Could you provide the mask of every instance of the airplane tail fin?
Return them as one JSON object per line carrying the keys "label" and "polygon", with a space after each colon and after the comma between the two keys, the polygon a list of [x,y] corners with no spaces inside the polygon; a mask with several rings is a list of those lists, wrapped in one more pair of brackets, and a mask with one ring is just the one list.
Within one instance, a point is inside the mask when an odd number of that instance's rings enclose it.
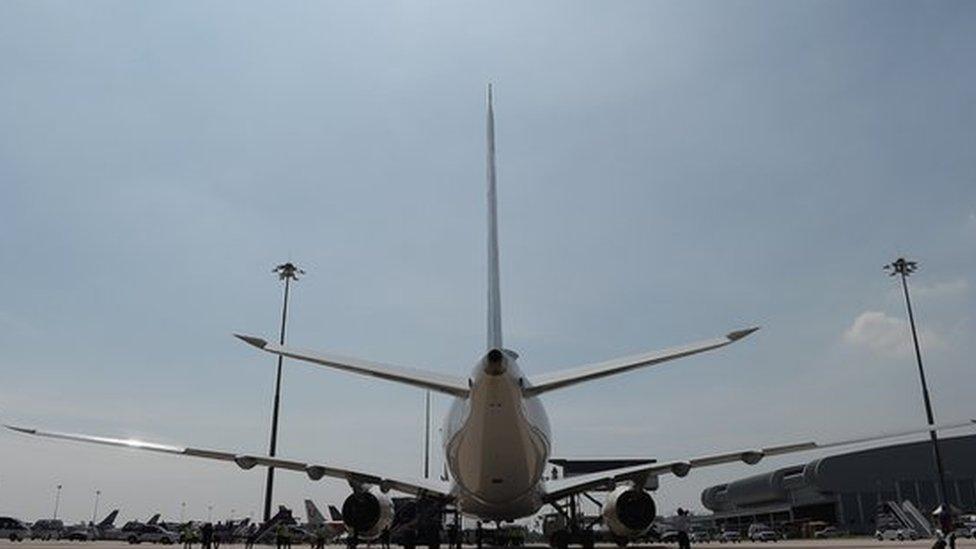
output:
{"label": "airplane tail fin", "polygon": [[107,527],[111,527],[116,519],[119,512],[119,510],[115,509],[104,518],[97,526],[103,528]]}
{"label": "airplane tail fin", "polygon": [[328,507],[332,521],[343,521],[343,517],[341,512],[333,505],[329,505]]}
{"label": "airplane tail fin", "polygon": [[152,516],[147,523],[149,525],[153,525],[157,524],[160,518],[160,514],[158,513]]}
{"label": "airplane tail fin", "polygon": [[310,525],[318,526],[325,523],[325,519],[312,500],[306,499],[304,503],[306,508],[307,520]]}
{"label": "airplane tail fin", "polygon": [[487,178],[488,232],[487,242],[488,254],[488,277],[487,338],[487,347],[489,349],[502,349],[501,313],[500,296],[498,236],[497,217],[496,174],[494,128],[494,118],[492,100],[492,88],[490,83],[487,89],[487,126],[486,130],[487,152]]}

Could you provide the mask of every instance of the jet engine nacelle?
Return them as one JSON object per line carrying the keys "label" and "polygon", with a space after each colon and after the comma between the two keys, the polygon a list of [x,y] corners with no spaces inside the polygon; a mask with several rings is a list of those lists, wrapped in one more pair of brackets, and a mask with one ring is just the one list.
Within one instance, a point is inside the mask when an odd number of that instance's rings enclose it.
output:
{"label": "jet engine nacelle", "polygon": [[602,510],[603,522],[615,536],[622,538],[632,538],[641,535],[651,527],[656,515],[656,506],[651,496],[646,491],[630,485],[622,485],[613,490],[608,496]]}
{"label": "jet engine nacelle", "polygon": [[374,487],[366,491],[355,493],[346,498],[342,506],[342,518],[348,530],[360,539],[369,540],[377,538],[392,524],[394,516],[394,509],[391,499],[378,488]]}

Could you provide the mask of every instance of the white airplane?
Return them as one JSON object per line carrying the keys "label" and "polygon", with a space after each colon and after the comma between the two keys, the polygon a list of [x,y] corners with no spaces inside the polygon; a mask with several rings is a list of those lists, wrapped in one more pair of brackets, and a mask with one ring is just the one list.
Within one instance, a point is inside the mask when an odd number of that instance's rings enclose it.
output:
{"label": "white airplane", "polygon": [[[644,487],[649,477],[670,474],[684,478],[692,469],[737,462],[753,465],[768,456],[868,442],[928,431],[929,427],[822,444],[812,441],[746,449],[699,457],[647,463],[566,478],[544,480],[543,475],[551,449],[550,425],[540,397],[546,393],[723,347],[754,333],[758,328],[739,329],[717,338],[541,375],[525,375],[517,364],[518,354],[503,346],[500,296],[493,108],[490,85],[487,100],[487,174],[488,238],[487,346],[468,376],[458,376],[287,347],[249,336],[236,336],[266,352],[345,371],[418,387],[455,397],[443,428],[445,459],[453,480],[426,479],[384,474],[332,463],[319,464],[273,457],[178,446],[136,440],[53,432],[14,426],[6,427],[27,434],[233,462],[244,470],[260,465],[304,472],[312,481],[330,477],[347,480],[353,490],[342,506],[342,516],[351,535],[364,540],[377,538],[393,522],[393,505],[387,493],[393,490],[416,496],[437,498],[455,504],[464,514],[492,521],[508,521],[528,516],[571,495],[599,489],[609,491],[601,512],[605,525],[621,543],[639,537],[649,529],[656,515],[656,504]],[[933,428],[947,429],[973,425],[971,421]]]}
{"label": "white airplane", "polygon": [[312,500],[306,499],[304,502],[307,518],[306,529],[314,535],[320,531],[327,539],[334,539],[346,532],[345,522],[342,519],[341,513],[332,505],[328,505],[331,520],[326,519],[319,510]]}

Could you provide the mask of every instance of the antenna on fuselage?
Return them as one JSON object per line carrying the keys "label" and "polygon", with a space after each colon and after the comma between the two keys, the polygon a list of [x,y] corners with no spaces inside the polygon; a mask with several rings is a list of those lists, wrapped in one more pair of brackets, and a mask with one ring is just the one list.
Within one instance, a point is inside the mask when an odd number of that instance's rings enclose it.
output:
{"label": "antenna on fuselage", "polygon": [[488,350],[502,348],[501,314],[500,295],[497,211],[496,172],[492,86],[489,82],[487,89],[487,126],[486,130],[487,152],[487,184],[488,230],[487,242],[488,262],[487,346]]}

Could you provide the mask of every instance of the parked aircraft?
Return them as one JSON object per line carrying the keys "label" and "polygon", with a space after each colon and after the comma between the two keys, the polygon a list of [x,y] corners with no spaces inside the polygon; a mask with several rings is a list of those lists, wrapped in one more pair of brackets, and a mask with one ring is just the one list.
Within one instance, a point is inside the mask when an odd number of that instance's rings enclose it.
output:
{"label": "parked aircraft", "polygon": [[[609,492],[601,509],[604,524],[619,542],[640,538],[651,526],[656,514],[655,502],[644,488],[649,477],[669,474],[684,478],[693,469],[737,462],[754,465],[766,457],[870,441],[930,430],[920,429],[822,444],[813,441],[743,449],[698,457],[651,462],[566,478],[544,479],[552,439],[548,419],[540,397],[549,393],[677,359],[725,347],[757,331],[755,327],[731,331],[726,335],[677,347],[620,358],[540,375],[526,375],[518,365],[519,354],[503,345],[500,285],[493,105],[490,85],[487,106],[487,338],[486,347],[467,376],[447,374],[298,349],[239,334],[240,339],[266,352],[335,369],[417,387],[455,397],[443,427],[443,451],[450,473],[450,480],[416,478],[381,473],[334,463],[317,464],[283,458],[171,445],[135,440],[44,431],[31,428],[7,426],[20,433],[233,462],[244,470],[262,466],[299,471],[315,481],[329,476],[347,481],[353,491],[342,506],[342,519],[355,539],[375,539],[391,524],[394,515],[390,489],[421,497],[437,498],[457,505],[463,513],[491,521],[507,521],[532,515],[544,506],[581,492],[601,489]],[[972,421],[933,428],[953,428],[971,425]]]}
{"label": "parked aircraft", "polygon": [[70,527],[65,528],[62,537],[69,540],[82,541],[87,541],[99,539],[118,539],[111,537],[113,533],[119,530],[113,525],[119,513],[119,509],[114,509],[103,519],[98,524],[88,523],[80,523]]}
{"label": "parked aircraft", "polygon": [[135,520],[128,521],[120,528],[114,528],[101,531],[99,539],[114,540],[128,540],[132,535],[136,535],[145,530],[145,526],[157,526],[160,519],[160,514],[156,513],[149,518],[146,522]]}
{"label": "parked aircraft", "polygon": [[341,513],[332,505],[328,506],[331,518],[331,520],[327,520],[321,513],[312,500],[306,499],[305,504],[307,519],[306,530],[312,534],[320,532],[324,535],[327,540],[331,540],[345,533],[346,529]]}

